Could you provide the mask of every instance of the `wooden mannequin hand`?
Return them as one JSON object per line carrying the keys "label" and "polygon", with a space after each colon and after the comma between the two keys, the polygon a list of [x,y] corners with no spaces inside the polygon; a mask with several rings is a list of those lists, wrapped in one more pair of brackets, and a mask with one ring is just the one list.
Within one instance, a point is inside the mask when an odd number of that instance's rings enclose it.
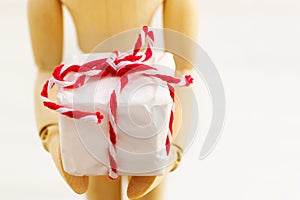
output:
{"label": "wooden mannequin hand", "polygon": [[144,196],[149,193],[157,187],[165,178],[168,173],[174,171],[179,165],[181,161],[182,155],[182,149],[178,146],[174,144],[172,144],[176,151],[176,161],[172,164],[166,167],[162,176],[136,176],[130,177],[129,184],[127,190],[127,194],[128,198],[133,199],[137,199],[142,200],[153,199],[150,197]]}
{"label": "wooden mannequin hand", "polygon": [[69,174],[65,172],[63,168],[62,163],[60,148],[60,141],[58,128],[57,124],[54,124],[47,127],[41,132],[41,136],[42,142],[46,150],[50,153],[55,164],[60,173],[64,179],[73,190],[75,192],[79,194],[82,194],[86,192],[88,188],[89,178],[90,177],[84,176],[74,176]]}

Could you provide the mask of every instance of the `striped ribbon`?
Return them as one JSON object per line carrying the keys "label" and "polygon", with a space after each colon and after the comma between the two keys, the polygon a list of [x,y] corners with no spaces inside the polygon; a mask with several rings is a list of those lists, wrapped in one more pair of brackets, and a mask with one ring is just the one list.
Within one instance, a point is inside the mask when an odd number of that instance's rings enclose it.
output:
{"label": "striped ribbon", "polygon": [[[167,156],[169,154],[173,131],[172,128],[174,116],[174,86],[188,86],[193,83],[193,79],[190,75],[186,75],[182,78],[178,78],[158,73],[158,69],[152,66],[145,64],[145,62],[151,58],[153,54],[152,48],[154,44],[154,36],[153,31],[150,31],[147,26],[144,26],[140,33],[133,49],[131,52],[121,54],[117,51],[113,52],[110,57],[91,61],[80,65],[75,65],[65,66],[63,63],[55,68],[50,79],[46,81],[41,92],[41,99],[45,107],[71,118],[88,121],[100,124],[102,119],[104,118],[100,111],[94,112],[89,112],[78,110],[65,106],[57,104],[48,98],[48,93],[55,84],[60,88],[71,89],[75,89],[84,85],[89,79],[96,78],[99,80],[104,77],[109,76],[114,76],[119,77],[120,84],[113,90],[110,96],[109,107],[109,118],[108,122],[109,132],[109,142],[108,153],[110,166],[108,172],[109,177],[114,180],[118,177],[116,153],[117,135],[117,117],[118,97],[128,82],[128,74],[137,73],[141,76],[149,77],[153,77],[167,84],[173,103],[172,109],[170,115],[168,136],[167,134],[165,143]],[[71,81],[65,80],[66,76],[70,73],[77,74],[75,80]],[[141,49],[146,46],[145,50]]]}

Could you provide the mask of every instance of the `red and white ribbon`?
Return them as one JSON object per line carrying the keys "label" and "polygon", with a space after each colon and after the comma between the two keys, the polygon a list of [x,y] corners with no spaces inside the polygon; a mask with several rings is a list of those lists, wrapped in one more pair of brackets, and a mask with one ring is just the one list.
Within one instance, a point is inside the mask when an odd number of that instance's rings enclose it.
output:
{"label": "red and white ribbon", "polygon": [[[102,119],[104,118],[100,111],[94,112],[89,112],[78,110],[57,104],[48,98],[48,94],[52,87],[56,84],[59,88],[74,89],[81,87],[90,79],[95,78],[100,79],[107,76],[115,76],[120,77],[120,83],[112,92],[110,96],[109,107],[109,142],[108,153],[110,165],[108,174],[111,179],[116,179],[118,176],[116,155],[117,155],[116,147],[117,143],[117,125],[118,121],[117,117],[118,101],[118,97],[128,82],[128,75],[134,73],[135,73],[141,76],[152,77],[167,84],[173,102],[173,106],[170,114],[169,129],[165,144],[167,156],[169,154],[173,131],[172,129],[174,114],[174,86],[188,86],[193,82],[193,78],[189,75],[179,78],[167,75],[159,74],[157,68],[144,63],[151,58],[153,54],[152,49],[154,42],[154,36],[153,31],[149,31],[148,27],[144,26],[141,31],[136,42],[133,50],[129,53],[120,54],[118,51],[113,52],[110,57],[91,61],[83,64],[84,65],[74,65],[66,66],[62,64],[56,67],[52,74],[52,77],[45,83],[41,92],[41,99],[44,105],[44,106],[61,114],[75,119],[88,121],[100,124]],[[65,80],[66,77],[69,73],[73,73],[75,79],[71,81]],[[141,50],[146,45],[146,50]]]}

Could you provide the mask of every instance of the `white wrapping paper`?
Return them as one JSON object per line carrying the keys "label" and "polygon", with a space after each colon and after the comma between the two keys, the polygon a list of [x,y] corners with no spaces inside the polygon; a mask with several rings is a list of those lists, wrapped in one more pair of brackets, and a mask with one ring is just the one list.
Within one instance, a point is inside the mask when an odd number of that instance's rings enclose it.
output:
{"label": "white wrapping paper", "polygon": [[[165,143],[168,132],[170,114],[173,102],[170,96],[168,88],[160,83],[154,78],[138,76],[133,74],[129,76],[129,81],[118,98],[118,102],[117,117],[118,121],[117,136],[117,166],[119,175],[161,175],[166,165],[175,159],[172,150],[169,156],[166,155]],[[92,176],[101,175],[106,175],[109,167],[108,146],[109,139],[108,128],[108,112],[109,98],[112,91],[119,82],[119,77],[107,77],[100,80],[93,80],[88,82],[83,86],[74,90],[62,89],[58,91],[57,100],[59,104],[90,112],[99,111],[105,116],[100,124],[95,124],[79,120],[72,119],[61,115],[59,117],[59,123],[61,142],[61,151],[64,170],[70,174],[79,176],[84,175]],[[154,52],[153,57],[144,64],[146,64],[157,67],[162,74],[174,75],[175,65],[172,53]],[[110,53],[100,53],[96,54],[84,54],[76,56],[65,62],[66,65],[75,64],[79,64],[103,57],[108,57]]]}

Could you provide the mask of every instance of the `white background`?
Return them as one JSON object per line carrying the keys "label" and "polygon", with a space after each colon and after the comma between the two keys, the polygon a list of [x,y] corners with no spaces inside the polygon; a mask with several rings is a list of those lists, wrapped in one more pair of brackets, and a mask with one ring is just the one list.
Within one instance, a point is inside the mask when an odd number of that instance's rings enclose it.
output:
{"label": "white background", "polygon": [[[169,175],[167,199],[240,200],[296,200],[300,199],[300,94],[300,2],[296,0],[208,0],[201,0],[199,5],[200,21],[200,44],[214,61],[223,80],[227,98],[227,117],[222,138],[211,155],[203,161],[198,160],[201,145],[200,136],[196,140],[190,151],[177,171]],[[26,1],[0,0],[0,58],[1,66],[0,81],[1,93],[0,110],[1,114],[0,157],[0,199],[12,200],[22,199],[84,199],[71,191],[58,174],[48,154],[43,150],[35,128],[33,105],[33,92],[36,70],[31,51],[26,12]],[[72,54],[75,48],[73,29],[68,29],[67,34],[69,38],[66,42],[68,54]],[[67,26],[72,27],[69,19]]]}

